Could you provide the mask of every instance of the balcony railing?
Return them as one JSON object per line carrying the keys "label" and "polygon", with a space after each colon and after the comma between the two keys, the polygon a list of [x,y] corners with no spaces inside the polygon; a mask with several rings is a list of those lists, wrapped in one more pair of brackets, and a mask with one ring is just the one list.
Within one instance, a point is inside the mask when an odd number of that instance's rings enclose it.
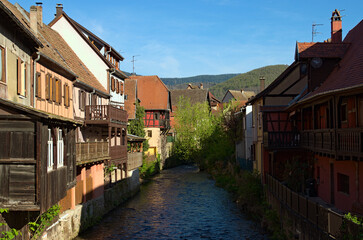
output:
{"label": "balcony railing", "polygon": [[346,155],[359,157],[363,157],[363,128],[356,128],[354,129],[338,129],[337,132],[337,151],[338,155]]}
{"label": "balcony railing", "polygon": [[299,147],[300,145],[300,133],[296,132],[264,132],[264,141],[265,147],[272,149],[292,148]]}
{"label": "balcony railing", "polygon": [[135,152],[131,153],[128,153],[127,168],[127,170],[132,170],[137,168],[141,166],[142,164],[143,156],[142,152]]}
{"label": "balcony railing", "polygon": [[124,110],[112,105],[89,105],[85,107],[85,120],[86,124],[103,124],[111,122],[118,123],[127,123],[127,112]]}
{"label": "balcony railing", "polygon": [[80,143],[76,143],[76,158],[77,164],[81,164],[86,163],[103,160],[109,158],[109,147],[108,142],[84,142]]}
{"label": "balcony railing", "polygon": [[120,164],[125,163],[127,160],[127,146],[125,145],[119,145],[115,146],[111,146],[110,148],[110,152],[111,162],[112,162],[117,165]]}
{"label": "balcony railing", "polygon": [[328,153],[340,156],[346,156],[363,157],[363,128],[353,128],[351,129],[336,129],[338,130],[330,129],[307,130],[301,132],[301,146],[310,150],[319,152]]}

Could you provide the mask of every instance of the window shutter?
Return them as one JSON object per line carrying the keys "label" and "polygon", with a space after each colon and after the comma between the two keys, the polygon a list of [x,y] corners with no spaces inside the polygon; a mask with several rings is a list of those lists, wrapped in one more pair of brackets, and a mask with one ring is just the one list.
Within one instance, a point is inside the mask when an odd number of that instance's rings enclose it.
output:
{"label": "window shutter", "polygon": [[115,81],[116,87],[116,93],[119,93],[120,89],[119,85],[119,81],[117,80]]}
{"label": "window shutter", "polygon": [[120,94],[123,95],[124,94],[124,90],[123,89],[124,84],[121,80],[120,82]]}
{"label": "window shutter", "polygon": [[17,63],[17,93],[20,94],[21,94],[21,60],[18,56]]}
{"label": "window shutter", "polygon": [[55,77],[53,77],[52,80],[52,101],[56,102],[57,100],[57,95],[56,93],[57,85]]}
{"label": "window shutter", "polygon": [[58,80],[58,85],[59,93],[58,100],[59,104],[62,104],[62,96],[63,98],[62,89],[62,81],[60,80]]}
{"label": "window shutter", "polygon": [[27,94],[27,87],[28,83],[27,85],[28,73],[28,64],[26,63],[24,63],[24,86],[25,84],[24,89],[24,95],[26,98]]}
{"label": "window shutter", "polygon": [[111,90],[114,91],[115,91],[115,80],[113,76],[111,79]]}
{"label": "window shutter", "polygon": [[37,71],[36,78],[36,82],[35,87],[36,85],[36,97],[42,98],[41,97],[41,74],[38,72]]}
{"label": "window shutter", "polygon": [[49,74],[47,74],[46,77],[46,87],[45,85],[46,89],[46,99],[49,100],[50,100],[51,84],[51,79]]}

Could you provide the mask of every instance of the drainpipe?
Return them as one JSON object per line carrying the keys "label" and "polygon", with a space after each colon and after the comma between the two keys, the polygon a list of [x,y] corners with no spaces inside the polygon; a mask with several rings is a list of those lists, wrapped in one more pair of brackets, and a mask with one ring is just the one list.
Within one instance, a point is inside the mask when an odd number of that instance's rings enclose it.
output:
{"label": "drainpipe", "polygon": [[112,48],[111,46],[109,51],[106,51],[105,55],[106,59],[109,52],[110,53],[112,50]]}
{"label": "drainpipe", "polygon": [[35,89],[36,85],[36,62],[39,61],[40,57],[40,52],[35,53],[38,55],[36,59],[33,62],[33,106],[35,109],[36,101],[36,87]]}

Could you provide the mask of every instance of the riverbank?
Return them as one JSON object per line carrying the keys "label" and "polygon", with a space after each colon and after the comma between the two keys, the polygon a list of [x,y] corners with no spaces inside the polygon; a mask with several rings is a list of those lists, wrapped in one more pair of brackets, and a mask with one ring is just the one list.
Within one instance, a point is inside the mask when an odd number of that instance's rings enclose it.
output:
{"label": "riverbank", "polygon": [[236,164],[230,161],[216,161],[214,165],[206,167],[206,170],[216,182],[216,185],[225,189],[231,193],[240,210],[250,218],[256,222],[260,223],[261,227],[268,233],[271,239],[278,240],[285,240],[287,237],[282,230],[279,218],[277,212],[271,208],[267,201],[259,173],[254,172],[244,171]]}

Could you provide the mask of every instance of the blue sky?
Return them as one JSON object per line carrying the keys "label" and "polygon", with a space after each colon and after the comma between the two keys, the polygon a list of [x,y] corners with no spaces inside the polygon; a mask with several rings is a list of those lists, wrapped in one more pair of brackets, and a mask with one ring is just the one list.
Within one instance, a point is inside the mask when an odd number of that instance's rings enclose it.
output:
{"label": "blue sky", "polygon": [[[75,0],[48,0],[43,2],[43,18],[45,23],[49,23],[54,17],[56,3],[62,3],[65,11],[69,16],[110,44],[122,54],[125,58],[121,65],[123,71],[132,72],[132,56],[136,56],[135,73],[143,75],[157,75],[161,77],[184,77],[205,74],[241,73],[257,68],[273,64],[292,64],[296,42],[311,42],[312,23],[325,24],[317,28],[319,33],[313,40],[322,41],[330,37],[330,19],[333,9],[343,10],[343,37],[356,25],[362,20],[363,0],[299,1],[290,0],[282,1],[270,1],[254,0],[250,1],[232,0],[118,0],[111,1]],[[17,2],[23,7],[28,10],[35,2],[27,0],[9,0],[13,3]]]}

